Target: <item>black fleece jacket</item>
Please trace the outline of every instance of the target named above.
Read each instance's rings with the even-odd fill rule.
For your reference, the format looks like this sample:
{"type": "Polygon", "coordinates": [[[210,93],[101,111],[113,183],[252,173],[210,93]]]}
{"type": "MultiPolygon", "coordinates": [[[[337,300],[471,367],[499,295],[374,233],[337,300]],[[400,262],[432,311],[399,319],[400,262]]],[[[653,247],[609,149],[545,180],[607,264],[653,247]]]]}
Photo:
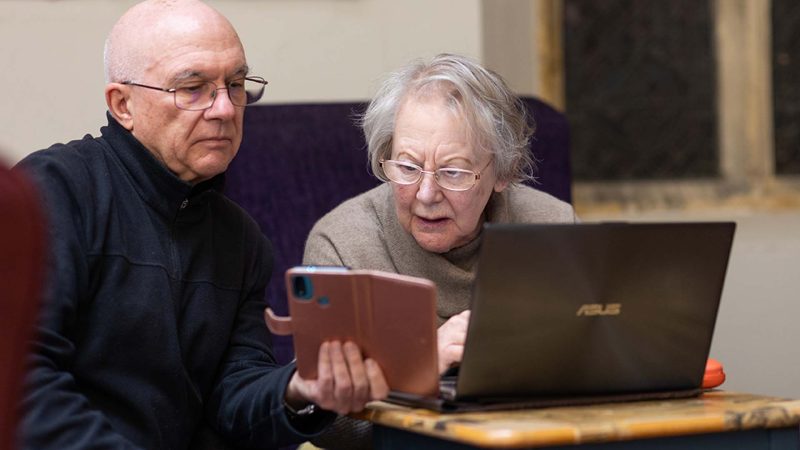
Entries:
{"type": "Polygon", "coordinates": [[[156,160],[135,138],[109,115],[109,125],[101,129],[102,137],[87,137],[31,154],[16,166],[32,175],[42,195],[49,221],[51,251],[46,294],[23,407],[22,445],[31,449],[185,449],[203,445],[191,440],[207,424],[237,446],[269,448],[307,439],[332,420],[333,415],[324,413],[298,423],[287,420],[282,400],[294,366],[280,367],[275,360],[263,318],[265,287],[272,269],[271,246],[251,217],[221,193],[224,174],[194,186],[181,181],[156,160]]]}

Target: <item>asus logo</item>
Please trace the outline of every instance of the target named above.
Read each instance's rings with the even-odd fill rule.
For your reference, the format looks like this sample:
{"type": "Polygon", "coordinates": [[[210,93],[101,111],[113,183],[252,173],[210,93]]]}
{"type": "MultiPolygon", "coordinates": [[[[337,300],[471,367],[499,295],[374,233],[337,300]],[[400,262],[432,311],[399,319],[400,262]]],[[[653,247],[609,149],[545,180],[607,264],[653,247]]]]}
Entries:
{"type": "Polygon", "coordinates": [[[609,303],[607,304],[584,304],[576,311],[576,316],[595,316],[618,315],[621,313],[621,303],[609,303]]]}

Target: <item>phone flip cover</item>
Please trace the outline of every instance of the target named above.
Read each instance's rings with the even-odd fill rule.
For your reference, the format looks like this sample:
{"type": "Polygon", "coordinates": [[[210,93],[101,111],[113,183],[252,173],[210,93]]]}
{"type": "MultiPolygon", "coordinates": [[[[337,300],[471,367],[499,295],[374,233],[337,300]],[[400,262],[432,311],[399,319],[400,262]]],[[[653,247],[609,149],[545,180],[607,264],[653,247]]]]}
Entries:
{"type": "Polygon", "coordinates": [[[386,272],[325,267],[303,266],[288,269],[285,276],[290,317],[278,317],[268,308],[265,312],[265,319],[271,331],[279,335],[293,334],[298,374],[305,379],[316,379],[319,346],[325,341],[352,341],[358,345],[364,356],[374,359],[380,366],[391,390],[420,395],[436,395],[438,391],[438,373],[435,306],[436,302],[436,286],[429,280],[386,272]]]}

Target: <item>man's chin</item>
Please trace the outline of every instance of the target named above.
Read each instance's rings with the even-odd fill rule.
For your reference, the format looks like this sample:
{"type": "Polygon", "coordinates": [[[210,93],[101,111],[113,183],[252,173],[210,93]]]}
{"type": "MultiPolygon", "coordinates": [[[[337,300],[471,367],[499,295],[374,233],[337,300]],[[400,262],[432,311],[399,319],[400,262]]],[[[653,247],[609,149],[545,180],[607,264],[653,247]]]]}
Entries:
{"type": "Polygon", "coordinates": [[[195,143],[190,150],[190,154],[195,155],[199,164],[218,164],[218,160],[226,163],[226,167],[236,155],[238,148],[233,141],[226,139],[207,139],[195,143]]]}
{"type": "Polygon", "coordinates": [[[230,163],[230,159],[216,159],[210,161],[206,160],[201,164],[196,165],[194,169],[195,180],[191,181],[194,184],[210,179],[226,171],[230,163]]]}

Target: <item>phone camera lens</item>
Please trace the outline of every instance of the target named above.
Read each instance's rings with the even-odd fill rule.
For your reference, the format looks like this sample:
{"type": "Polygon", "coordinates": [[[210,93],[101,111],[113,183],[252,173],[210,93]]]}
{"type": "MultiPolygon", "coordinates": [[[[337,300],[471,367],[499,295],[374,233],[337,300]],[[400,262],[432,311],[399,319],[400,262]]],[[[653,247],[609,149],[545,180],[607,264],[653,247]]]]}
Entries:
{"type": "Polygon", "coordinates": [[[313,291],[311,281],[308,277],[304,276],[295,276],[292,281],[294,296],[301,299],[309,299],[313,296],[313,291]]]}

